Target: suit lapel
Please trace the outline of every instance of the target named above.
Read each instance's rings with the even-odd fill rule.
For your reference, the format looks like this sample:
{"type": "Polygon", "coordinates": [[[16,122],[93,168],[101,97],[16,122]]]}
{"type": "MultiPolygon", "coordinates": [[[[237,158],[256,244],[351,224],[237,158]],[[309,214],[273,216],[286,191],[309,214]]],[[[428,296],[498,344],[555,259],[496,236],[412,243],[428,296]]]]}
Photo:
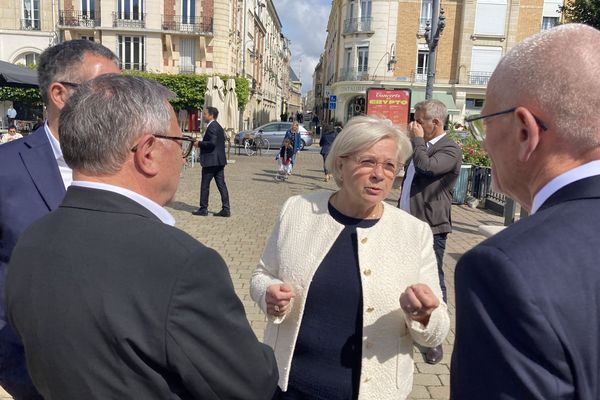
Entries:
{"type": "Polygon", "coordinates": [[[41,127],[32,134],[28,136],[24,139],[25,149],[20,152],[20,156],[22,161],[41,197],[50,211],[56,209],[64,197],[65,191],[64,184],[53,152],[43,127],[41,127]]]}
{"type": "Polygon", "coordinates": [[[581,199],[600,198],[600,175],[597,175],[579,180],[571,183],[560,189],[547,199],[542,205],[539,210],[542,210],[564,202],[581,199]]]}

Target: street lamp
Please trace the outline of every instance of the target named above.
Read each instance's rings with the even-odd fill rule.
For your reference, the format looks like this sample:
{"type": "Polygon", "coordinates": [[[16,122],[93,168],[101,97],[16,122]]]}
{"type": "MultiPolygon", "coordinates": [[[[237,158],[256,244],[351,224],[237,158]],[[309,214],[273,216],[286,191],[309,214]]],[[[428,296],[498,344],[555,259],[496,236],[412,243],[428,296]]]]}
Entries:
{"type": "Polygon", "coordinates": [[[429,51],[428,63],[427,82],[425,96],[426,99],[432,99],[433,85],[435,80],[436,60],[436,50],[440,36],[445,27],[445,20],[444,11],[440,9],[440,0],[433,0],[432,15],[432,22],[430,27],[429,21],[427,22],[424,35],[429,51]]]}
{"type": "Polygon", "coordinates": [[[392,43],[389,52],[385,52],[381,58],[376,66],[372,75],[372,78],[376,76],[376,71],[377,71],[380,64],[387,55],[388,58],[387,67],[387,71],[393,71],[395,65],[397,61],[396,62],[395,49],[395,45],[396,44],[392,43]]]}

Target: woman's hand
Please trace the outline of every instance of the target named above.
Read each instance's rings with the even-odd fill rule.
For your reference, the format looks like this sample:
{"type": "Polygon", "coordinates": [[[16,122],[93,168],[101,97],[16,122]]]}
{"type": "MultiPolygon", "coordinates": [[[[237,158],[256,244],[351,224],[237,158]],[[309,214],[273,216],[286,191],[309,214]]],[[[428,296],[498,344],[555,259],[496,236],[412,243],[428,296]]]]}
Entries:
{"type": "Polygon", "coordinates": [[[295,297],[294,291],[291,285],[285,283],[281,284],[277,284],[269,286],[266,291],[267,314],[277,317],[284,316],[289,311],[291,299],[295,297]]]}
{"type": "Polygon", "coordinates": [[[406,288],[405,292],[400,295],[400,305],[403,311],[409,315],[411,319],[420,322],[424,325],[428,324],[431,313],[439,306],[440,302],[438,298],[426,284],[415,284],[406,288]]]}

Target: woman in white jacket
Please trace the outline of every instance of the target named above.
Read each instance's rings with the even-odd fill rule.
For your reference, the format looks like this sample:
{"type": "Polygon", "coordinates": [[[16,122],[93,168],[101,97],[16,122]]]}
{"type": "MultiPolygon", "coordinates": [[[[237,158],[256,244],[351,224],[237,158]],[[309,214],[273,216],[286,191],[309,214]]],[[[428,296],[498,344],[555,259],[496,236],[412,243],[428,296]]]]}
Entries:
{"type": "Polygon", "coordinates": [[[393,180],[412,150],[409,140],[387,121],[372,117],[356,117],[350,121],[333,143],[326,163],[340,189],[336,193],[318,192],[292,197],[285,203],[258,266],[251,279],[251,295],[269,318],[264,340],[275,350],[280,375],[279,387],[273,399],[380,400],[405,398],[411,392],[413,371],[412,351],[413,341],[427,347],[440,345],[449,331],[449,319],[446,306],[442,301],[430,228],[427,224],[384,202],[392,187],[393,180]]]}

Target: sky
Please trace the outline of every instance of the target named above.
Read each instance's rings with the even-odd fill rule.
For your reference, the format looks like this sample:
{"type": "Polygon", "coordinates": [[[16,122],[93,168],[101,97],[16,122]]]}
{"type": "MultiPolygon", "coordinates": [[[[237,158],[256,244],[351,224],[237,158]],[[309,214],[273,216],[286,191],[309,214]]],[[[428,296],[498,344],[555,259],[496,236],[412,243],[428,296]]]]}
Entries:
{"type": "Polygon", "coordinates": [[[312,89],[312,76],[316,65],[323,50],[327,33],[326,29],[331,7],[331,0],[272,0],[282,23],[282,29],[285,36],[291,40],[291,51],[292,55],[291,66],[302,82],[302,94],[305,95],[308,90],[312,89]]]}

